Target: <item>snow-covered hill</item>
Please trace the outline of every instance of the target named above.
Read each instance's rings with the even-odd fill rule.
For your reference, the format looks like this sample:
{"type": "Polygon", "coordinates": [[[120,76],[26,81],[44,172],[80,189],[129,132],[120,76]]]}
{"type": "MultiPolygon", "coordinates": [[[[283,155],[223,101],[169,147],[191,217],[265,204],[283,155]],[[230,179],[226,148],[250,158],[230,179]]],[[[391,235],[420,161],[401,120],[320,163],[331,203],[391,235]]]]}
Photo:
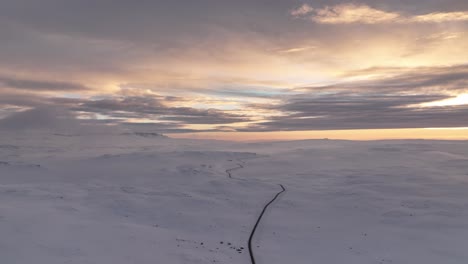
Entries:
{"type": "Polygon", "coordinates": [[[253,248],[257,263],[274,264],[342,264],[400,263],[425,264],[459,264],[468,262],[468,141],[384,141],[362,142],[326,140],[310,140],[286,142],[239,143],[220,141],[171,139],[161,136],[126,134],[108,134],[68,135],[32,133],[0,135],[0,264],[23,264],[94,263],[98,264],[211,263],[250,263],[247,241],[253,226],[264,205],[281,190],[278,184],[284,185],[286,189],[266,212],[253,239],[253,248]]]}

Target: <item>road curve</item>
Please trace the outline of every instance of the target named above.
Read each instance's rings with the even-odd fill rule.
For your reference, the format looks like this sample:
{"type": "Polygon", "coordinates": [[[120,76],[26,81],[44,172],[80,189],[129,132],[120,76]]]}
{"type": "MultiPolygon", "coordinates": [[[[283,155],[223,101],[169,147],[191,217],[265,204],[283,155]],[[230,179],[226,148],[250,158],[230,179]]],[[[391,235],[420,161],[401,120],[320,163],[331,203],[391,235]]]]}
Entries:
{"type": "MultiPolygon", "coordinates": [[[[281,187],[281,191],[276,194],[263,208],[260,214],[257,219],[255,224],[251,232],[249,237],[248,242],[249,255],[251,260],[251,264],[256,264],[256,262],[253,250],[252,241],[259,224],[261,221],[265,213],[269,206],[275,202],[282,193],[286,191],[286,188],[281,184],[277,184],[281,187]]],[[[225,171],[228,176],[230,179],[234,179],[232,176],[232,171],[240,169],[245,167],[240,163],[238,163],[236,167],[228,169],[225,171]]]]}
{"type": "Polygon", "coordinates": [[[242,164],[238,163],[238,165],[237,163],[238,167],[227,169],[225,172],[227,173],[228,177],[232,179],[233,177],[232,178],[232,174],[231,172],[235,170],[237,170],[245,167],[242,164]]]}
{"type": "Polygon", "coordinates": [[[286,188],[281,184],[279,184],[282,190],[275,195],[273,199],[268,202],[263,208],[263,209],[256,222],[250,234],[248,242],[248,246],[251,262],[252,264],[256,264],[256,263],[253,251],[252,242],[254,236],[258,226],[264,214],[268,208],[282,193],[286,191],[286,188]]]}

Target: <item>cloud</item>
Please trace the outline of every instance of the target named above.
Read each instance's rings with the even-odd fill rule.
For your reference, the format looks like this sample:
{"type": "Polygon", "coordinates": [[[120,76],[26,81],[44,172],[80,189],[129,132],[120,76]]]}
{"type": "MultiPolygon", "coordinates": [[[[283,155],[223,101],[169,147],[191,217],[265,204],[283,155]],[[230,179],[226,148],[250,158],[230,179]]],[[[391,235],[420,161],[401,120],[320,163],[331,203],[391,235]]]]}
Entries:
{"type": "Polygon", "coordinates": [[[295,53],[307,51],[312,49],[316,49],[316,47],[314,46],[307,46],[303,47],[299,47],[291,48],[280,50],[277,52],[284,53],[295,53]]]}
{"type": "Polygon", "coordinates": [[[214,109],[199,109],[188,107],[173,107],[165,105],[164,101],[160,99],[152,97],[138,97],[134,96],[132,97],[117,98],[98,100],[89,100],[83,101],[72,107],[71,109],[78,112],[87,113],[94,113],[107,116],[110,118],[117,118],[125,120],[133,119],[145,121],[163,121],[180,122],[187,125],[200,124],[226,124],[251,121],[248,117],[234,114],[214,109]]]}
{"type": "Polygon", "coordinates": [[[24,131],[41,129],[54,130],[76,130],[80,125],[72,113],[65,109],[53,106],[42,106],[36,108],[14,113],[0,120],[0,129],[5,130],[24,131]]]}
{"type": "Polygon", "coordinates": [[[352,78],[357,75],[372,76],[372,79],[337,83],[333,85],[296,88],[297,94],[284,97],[282,102],[274,105],[256,104],[250,106],[254,108],[273,110],[281,114],[268,117],[263,121],[251,124],[247,127],[238,129],[240,131],[283,131],[306,130],[374,129],[416,128],[435,127],[464,127],[468,121],[468,103],[466,95],[468,91],[468,65],[458,65],[449,67],[403,68],[371,68],[349,73],[352,78]]]}
{"type": "MultiPolygon", "coordinates": [[[[164,133],[177,133],[201,131],[261,131],[294,130],[356,129],[363,128],[446,127],[466,126],[468,105],[440,105],[432,102],[446,102],[460,94],[468,92],[468,65],[457,65],[445,67],[432,67],[404,68],[398,67],[361,69],[341,76],[344,81],[332,85],[305,87],[298,87],[290,92],[267,95],[272,101],[261,103],[258,98],[237,111],[183,106],[189,104],[194,104],[192,97],[166,96],[140,90],[124,89],[120,95],[113,95],[101,98],[28,97],[27,101],[18,93],[1,93],[0,102],[9,113],[18,109],[33,108],[33,110],[19,113],[3,120],[4,126],[20,129],[22,125],[32,127],[37,125],[56,127],[63,118],[49,119],[61,111],[53,109],[63,109],[80,118],[79,122],[106,125],[112,124],[130,128],[143,129],[164,133]],[[370,79],[354,80],[357,76],[365,76],[370,79]]],[[[222,92],[223,97],[229,94],[222,92]]]]}
{"type": "Polygon", "coordinates": [[[44,81],[25,79],[10,77],[0,76],[0,85],[7,88],[17,89],[21,90],[44,91],[82,91],[89,90],[92,89],[81,84],[71,82],[49,81],[44,81]]]}
{"type": "MultiPolygon", "coordinates": [[[[313,9],[311,8],[309,12],[302,14],[298,14],[301,16],[307,15],[313,12],[313,14],[308,17],[313,21],[323,24],[336,24],[359,23],[372,24],[392,21],[400,17],[400,15],[396,13],[388,12],[372,8],[366,5],[344,4],[333,6],[327,6],[323,8],[319,9],[313,9]]],[[[298,16],[297,14],[294,16],[298,16]]]]}
{"type": "Polygon", "coordinates": [[[193,129],[185,128],[183,124],[170,122],[166,123],[162,122],[156,123],[133,123],[121,122],[120,124],[123,128],[132,131],[143,132],[147,132],[170,133],[182,133],[205,132],[213,132],[217,129],[193,129]]]}
{"type": "Polygon", "coordinates": [[[338,94],[311,98],[304,94],[289,100],[279,107],[286,115],[272,118],[268,121],[255,123],[239,131],[285,131],[318,130],[365,129],[425,128],[430,127],[458,127],[466,125],[468,113],[468,105],[453,107],[419,107],[415,105],[430,101],[443,99],[448,97],[441,95],[422,96],[388,95],[363,95],[357,96],[350,94],[338,94]]]}
{"type": "Polygon", "coordinates": [[[52,118],[62,111],[78,123],[85,125],[121,125],[129,123],[156,124],[166,124],[163,131],[180,132],[189,132],[194,130],[188,127],[201,125],[200,130],[211,131],[209,127],[247,122],[251,121],[250,116],[234,111],[206,108],[182,106],[193,103],[190,97],[186,98],[175,96],[162,96],[158,94],[124,90],[120,95],[107,96],[103,99],[91,97],[83,97],[71,98],[50,96],[46,94],[42,96],[28,94],[23,92],[5,91],[0,90],[0,120],[3,128],[12,127],[19,129],[24,125],[24,129],[49,126],[53,128],[57,126],[55,122],[64,118],[52,118]],[[31,122],[26,119],[30,117],[38,122],[31,122]],[[73,117],[79,117],[78,121],[73,117]]]}
{"type": "MultiPolygon", "coordinates": [[[[0,35],[2,39],[0,50],[0,113],[1,118],[20,110],[54,107],[65,109],[87,122],[102,124],[152,123],[153,127],[169,131],[218,130],[229,131],[254,123],[274,129],[273,121],[281,129],[304,127],[334,127],[324,121],[322,116],[328,116],[344,127],[371,126],[362,115],[364,107],[373,108],[376,113],[393,113],[394,120],[382,118],[381,125],[398,126],[396,120],[403,106],[387,106],[395,100],[405,101],[406,96],[418,95],[425,100],[440,100],[467,91],[467,68],[458,64],[466,62],[467,26],[465,12],[468,8],[466,0],[428,1],[413,0],[397,1],[378,1],[362,0],[361,4],[335,4],[343,1],[312,1],[290,8],[298,1],[280,0],[243,0],[235,1],[199,0],[196,5],[188,5],[178,1],[71,1],[64,5],[55,0],[31,1],[0,1],[0,35]],[[345,104],[336,99],[346,100],[357,120],[343,111],[344,120],[337,119],[345,104]],[[331,106],[319,106],[328,112],[311,115],[306,108],[319,112],[316,107],[321,99],[331,106]],[[278,125],[289,121],[280,117],[291,118],[291,128],[278,125]],[[305,107],[293,112],[291,102],[305,107]],[[319,26],[308,21],[320,24],[341,24],[347,26],[319,26]],[[363,26],[363,24],[385,25],[385,29],[375,26],[363,26]],[[371,104],[372,99],[384,108],[371,104]]],[[[428,112],[429,108],[419,109],[415,108],[410,114],[428,112]]],[[[456,123],[451,113],[447,110],[447,118],[456,123]]]]}
{"type": "Polygon", "coordinates": [[[320,24],[370,24],[393,23],[436,23],[460,21],[468,21],[468,11],[462,12],[437,12],[421,15],[411,16],[407,16],[398,12],[393,12],[374,8],[364,4],[345,3],[332,6],[327,6],[317,9],[305,4],[299,8],[290,12],[291,16],[306,18],[320,24]]]}
{"type": "Polygon", "coordinates": [[[290,14],[293,16],[298,17],[303,16],[309,14],[314,10],[311,6],[307,4],[303,4],[303,5],[290,11],[290,14]]]}
{"type": "Polygon", "coordinates": [[[423,22],[434,23],[448,22],[459,21],[468,21],[468,12],[452,12],[442,13],[438,12],[440,13],[433,13],[422,15],[411,17],[408,21],[412,22],[416,22],[425,23],[423,22]]]}
{"type": "Polygon", "coordinates": [[[343,78],[354,78],[358,76],[371,76],[364,80],[355,81],[341,82],[335,85],[318,86],[297,88],[297,90],[311,92],[315,91],[342,92],[350,91],[357,92],[368,92],[377,91],[381,93],[407,93],[428,94],[436,92],[441,93],[460,93],[464,91],[468,91],[468,65],[456,65],[444,67],[427,67],[405,68],[393,67],[395,68],[371,68],[348,72],[343,78]]]}
{"type": "Polygon", "coordinates": [[[26,108],[32,108],[40,106],[44,104],[44,98],[36,95],[34,94],[25,94],[21,92],[13,91],[5,91],[1,89],[0,90],[0,106],[5,105],[9,105],[21,107],[26,108]]]}

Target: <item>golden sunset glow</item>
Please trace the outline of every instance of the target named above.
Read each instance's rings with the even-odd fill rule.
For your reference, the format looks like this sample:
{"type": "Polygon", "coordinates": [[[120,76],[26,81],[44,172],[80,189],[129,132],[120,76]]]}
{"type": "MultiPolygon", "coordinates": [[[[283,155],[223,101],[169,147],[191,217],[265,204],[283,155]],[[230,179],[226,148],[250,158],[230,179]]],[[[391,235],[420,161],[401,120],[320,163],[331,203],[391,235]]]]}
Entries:
{"type": "Polygon", "coordinates": [[[406,129],[389,129],[367,130],[338,130],[316,131],[302,131],[280,132],[254,132],[232,133],[208,132],[192,134],[170,134],[171,137],[178,138],[216,139],[221,140],[248,141],[266,141],[289,140],[314,139],[363,140],[383,140],[387,139],[391,140],[404,139],[421,139],[430,140],[434,139],[453,140],[468,140],[468,127],[463,128],[446,128],[406,129]]]}
{"type": "Polygon", "coordinates": [[[434,102],[424,104],[422,105],[426,107],[441,106],[451,106],[464,105],[468,105],[468,94],[461,94],[459,95],[458,95],[453,98],[448,99],[434,102]]]}
{"type": "Polygon", "coordinates": [[[1,8],[4,15],[0,28],[5,44],[0,47],[0,118],[12,117],[22,109],[36,109],[53,108],[68,112],[83,122],[100,123],[107,125],[136,126],[144,124],[144,128],[178,136],[215,135],[230,132],[221,138],[249,138],[257,132],[288,138],[326,137],[326,132],[341,138],[372,139],[375,134],[355,132],[381,129],[379,138],[408,137],[403,133],[392,133],[393,129],[419,128],[410,132],[410,138],[459,137],[466,131],[441,130],[435,134],[422,128],[467,127],[468,105],[468,7],[464,1],[459,1],[451,7],[438,3],[425,4],[415,1],[412,10],[398,3],[344,2],[329,5],[312,1],[275,1],[267,8],[259,2],[224,4],[214,13],[204,13],[212,7],[203,1],[192,6],[173,3],[136,4],[131,7],[139,12],[122,17],[119,10],[127,10],[130,4],[118,3],[114,12],[98,4],[82,7],[82,15],[70,12],[75,5],[63,6],[32,4],[28,10],[13,4],[1,8]],[[162,10],[171,10],[172,17],[166,17],[162,10]],[[70,13],[66,19],[53,14],[70,13]]]}

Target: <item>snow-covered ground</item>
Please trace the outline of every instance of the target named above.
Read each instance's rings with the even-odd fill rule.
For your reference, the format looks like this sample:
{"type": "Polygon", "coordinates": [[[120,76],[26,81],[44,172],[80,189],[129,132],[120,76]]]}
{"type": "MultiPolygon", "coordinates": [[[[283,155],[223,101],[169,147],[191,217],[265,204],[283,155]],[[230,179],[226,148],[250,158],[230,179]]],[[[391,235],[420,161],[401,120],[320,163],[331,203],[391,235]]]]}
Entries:
{"type": "Polygon", "coordinates": [[[247,242],[252,228],[263,206],[281,190],[279,183],[287,189],[269,208],[261,222],[253,241],[254,253],[258,264],[389,264],[459,264],[468,263],[468,141],[381,141],[363,142],[324,140],[311,140],[283,142],[239,143],[217,141],[173,139],[147,134],[104,134],[85,135],[28,133],[30,134],[0,134],[0,264],[53,264],[64,263],[95,264],[250,263],[247,242]]]}

